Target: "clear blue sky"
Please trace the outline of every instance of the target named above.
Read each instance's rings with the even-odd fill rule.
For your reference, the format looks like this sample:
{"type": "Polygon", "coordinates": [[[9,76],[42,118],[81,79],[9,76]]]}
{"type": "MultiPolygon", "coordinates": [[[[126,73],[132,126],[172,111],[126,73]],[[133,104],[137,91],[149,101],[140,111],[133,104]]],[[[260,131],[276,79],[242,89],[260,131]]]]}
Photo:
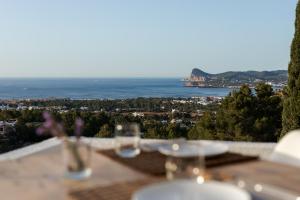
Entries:
{"type": "Polygon", "coordinates": [[[180,77],[187,76],[193,67],[199,67],[208,72],[215,73],[231,70],[263,70],[286,69],[289,61],[290,45],[294,31],[294,20],[296,0],[170,0],[43,0],[0,0],[0,77],[180,77]]]}

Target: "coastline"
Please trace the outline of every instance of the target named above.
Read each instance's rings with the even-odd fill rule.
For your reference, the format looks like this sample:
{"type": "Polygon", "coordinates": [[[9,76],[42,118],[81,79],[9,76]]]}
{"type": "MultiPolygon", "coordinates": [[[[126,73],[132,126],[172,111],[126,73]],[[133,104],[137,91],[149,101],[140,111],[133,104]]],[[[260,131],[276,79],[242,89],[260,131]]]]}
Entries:
{"type": "MultiPolygon", "coordinates": [[[[201,87],[197,86],[191,87],[185,87],[179,78],[158,78],[154,79],[146,78],[102,78],[94,79],[95,78],[84,79],[62,78],[60,79],[0,79],[0,100],[13,100],[17,101],[36,100],[58,100],[62,99],[71,100],[121,100],[141,98],[181,98],[204,97],[223,97],[228,95],[232,90],[239,89],[240,86],[216,87],[201,87]]],[[[280,89],[280,87],[272,87],[275,89],[280,89]]]]}

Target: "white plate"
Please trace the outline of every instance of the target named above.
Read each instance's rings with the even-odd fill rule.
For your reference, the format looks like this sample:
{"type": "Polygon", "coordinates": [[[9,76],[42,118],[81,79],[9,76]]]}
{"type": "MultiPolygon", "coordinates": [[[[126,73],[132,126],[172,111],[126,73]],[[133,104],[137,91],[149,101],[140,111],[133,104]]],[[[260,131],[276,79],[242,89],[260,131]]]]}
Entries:
{"type": "Polygon", "coordinates": [[[235,186],[225,183],[217,182],[213,181],[202,184],[197,184],[196,181],[186,180],[179,180],[177,181],[160,183],[146,187],[137,192],[133,195],[132,200],[250,200],[251,198],[249,194],[245,191],[235,186]]]}
{"type": "Polygon", "coordinates": [[[210,156],[214,156],[226,153],[228,150],[228,146],[224,144],[212,142],[204,142],[202,143],[188,143],[180,144],[178,149],[174,152],[172,145],[166,145],[159,147],[159,150],[162,154],[176,156],[180,157],[184,157],[199,156],[200,155],[208,157],[210,156]]]}
{"type": "Polygon", "coordinates": [[[141,141],[140,146],[140,148],[144,151],[149,152],[158,151],[160,147],[164,146],[169,145],[169,142],[165,141],[141,141]]]}

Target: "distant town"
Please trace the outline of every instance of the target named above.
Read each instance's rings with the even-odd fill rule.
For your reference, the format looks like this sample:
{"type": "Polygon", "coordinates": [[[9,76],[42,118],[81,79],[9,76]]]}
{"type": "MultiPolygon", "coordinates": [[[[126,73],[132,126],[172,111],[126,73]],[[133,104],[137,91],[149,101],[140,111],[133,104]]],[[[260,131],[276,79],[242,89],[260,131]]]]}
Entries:
{"type": "MultiPolygon", "coordinates": [[[[63,101],[78,102],[101,101],[110,102],[108,101],[114,102],[118,102],[131,101],[135,99],[108,100],[74,100],[67,98],[63,98],[51,99],[45,98],[47,99],[31,99],[9,100],[0,100],[0,110],[14,110],[18,111],[27,110],[40,110],[57,111],[61,113],[71,110],[92,111],[97,111],[93,109],[87,106],[77,106],[73,108],[65,105],[62,106],[58,105],[49,105],[41,106],[50,102],[59,102],[63,101]]],[[[159,99],[163,101],[163,104],[196,104],[205,106],[214,103],[219,103],[225,97],[213,96],[201,96],[197,97],[183,98],[185,97],[177,98],[136,98],[139,99],[159,99]]],[[[142,108],[115,108],[115,111],[126,111],[139,110],[142,108]]],[[[105,106],[98,111],[112,111],[111,108],[108,110],[105,106]]],[[[161,108],[163,111],[165,107],[162,104],[161,108]]]]}

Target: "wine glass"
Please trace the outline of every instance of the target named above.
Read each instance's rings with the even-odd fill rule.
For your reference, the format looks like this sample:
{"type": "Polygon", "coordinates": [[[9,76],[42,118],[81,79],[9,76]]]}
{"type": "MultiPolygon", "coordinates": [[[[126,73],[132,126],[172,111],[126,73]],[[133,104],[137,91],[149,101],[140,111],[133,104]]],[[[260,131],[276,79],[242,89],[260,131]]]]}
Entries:
{"type": "Polygon", "coordinates": [[[204,158],[201,146],[194,144],[192,144],[184,140],[180,139],[181,140],[174,140],[169,147],[160,148],[160,152],[168,156],[165,164],[167,180],[171,180],[180,178],[187,179],[195,179],[199,184],[204,182],[204,178],[205,164],[204,158]]]}
{"type": "Polygon", "coordinates": [[[140,142],[140,129],[138,124],[134,123],[131,123],[127,124],[120,124],[116,125],[115,130],[115,141],[114,139],[115,145],[115,152],[121,157],[127,158],[131,158],[136,156],[141,153],[140,152],[139,144],[140,142]]]}

